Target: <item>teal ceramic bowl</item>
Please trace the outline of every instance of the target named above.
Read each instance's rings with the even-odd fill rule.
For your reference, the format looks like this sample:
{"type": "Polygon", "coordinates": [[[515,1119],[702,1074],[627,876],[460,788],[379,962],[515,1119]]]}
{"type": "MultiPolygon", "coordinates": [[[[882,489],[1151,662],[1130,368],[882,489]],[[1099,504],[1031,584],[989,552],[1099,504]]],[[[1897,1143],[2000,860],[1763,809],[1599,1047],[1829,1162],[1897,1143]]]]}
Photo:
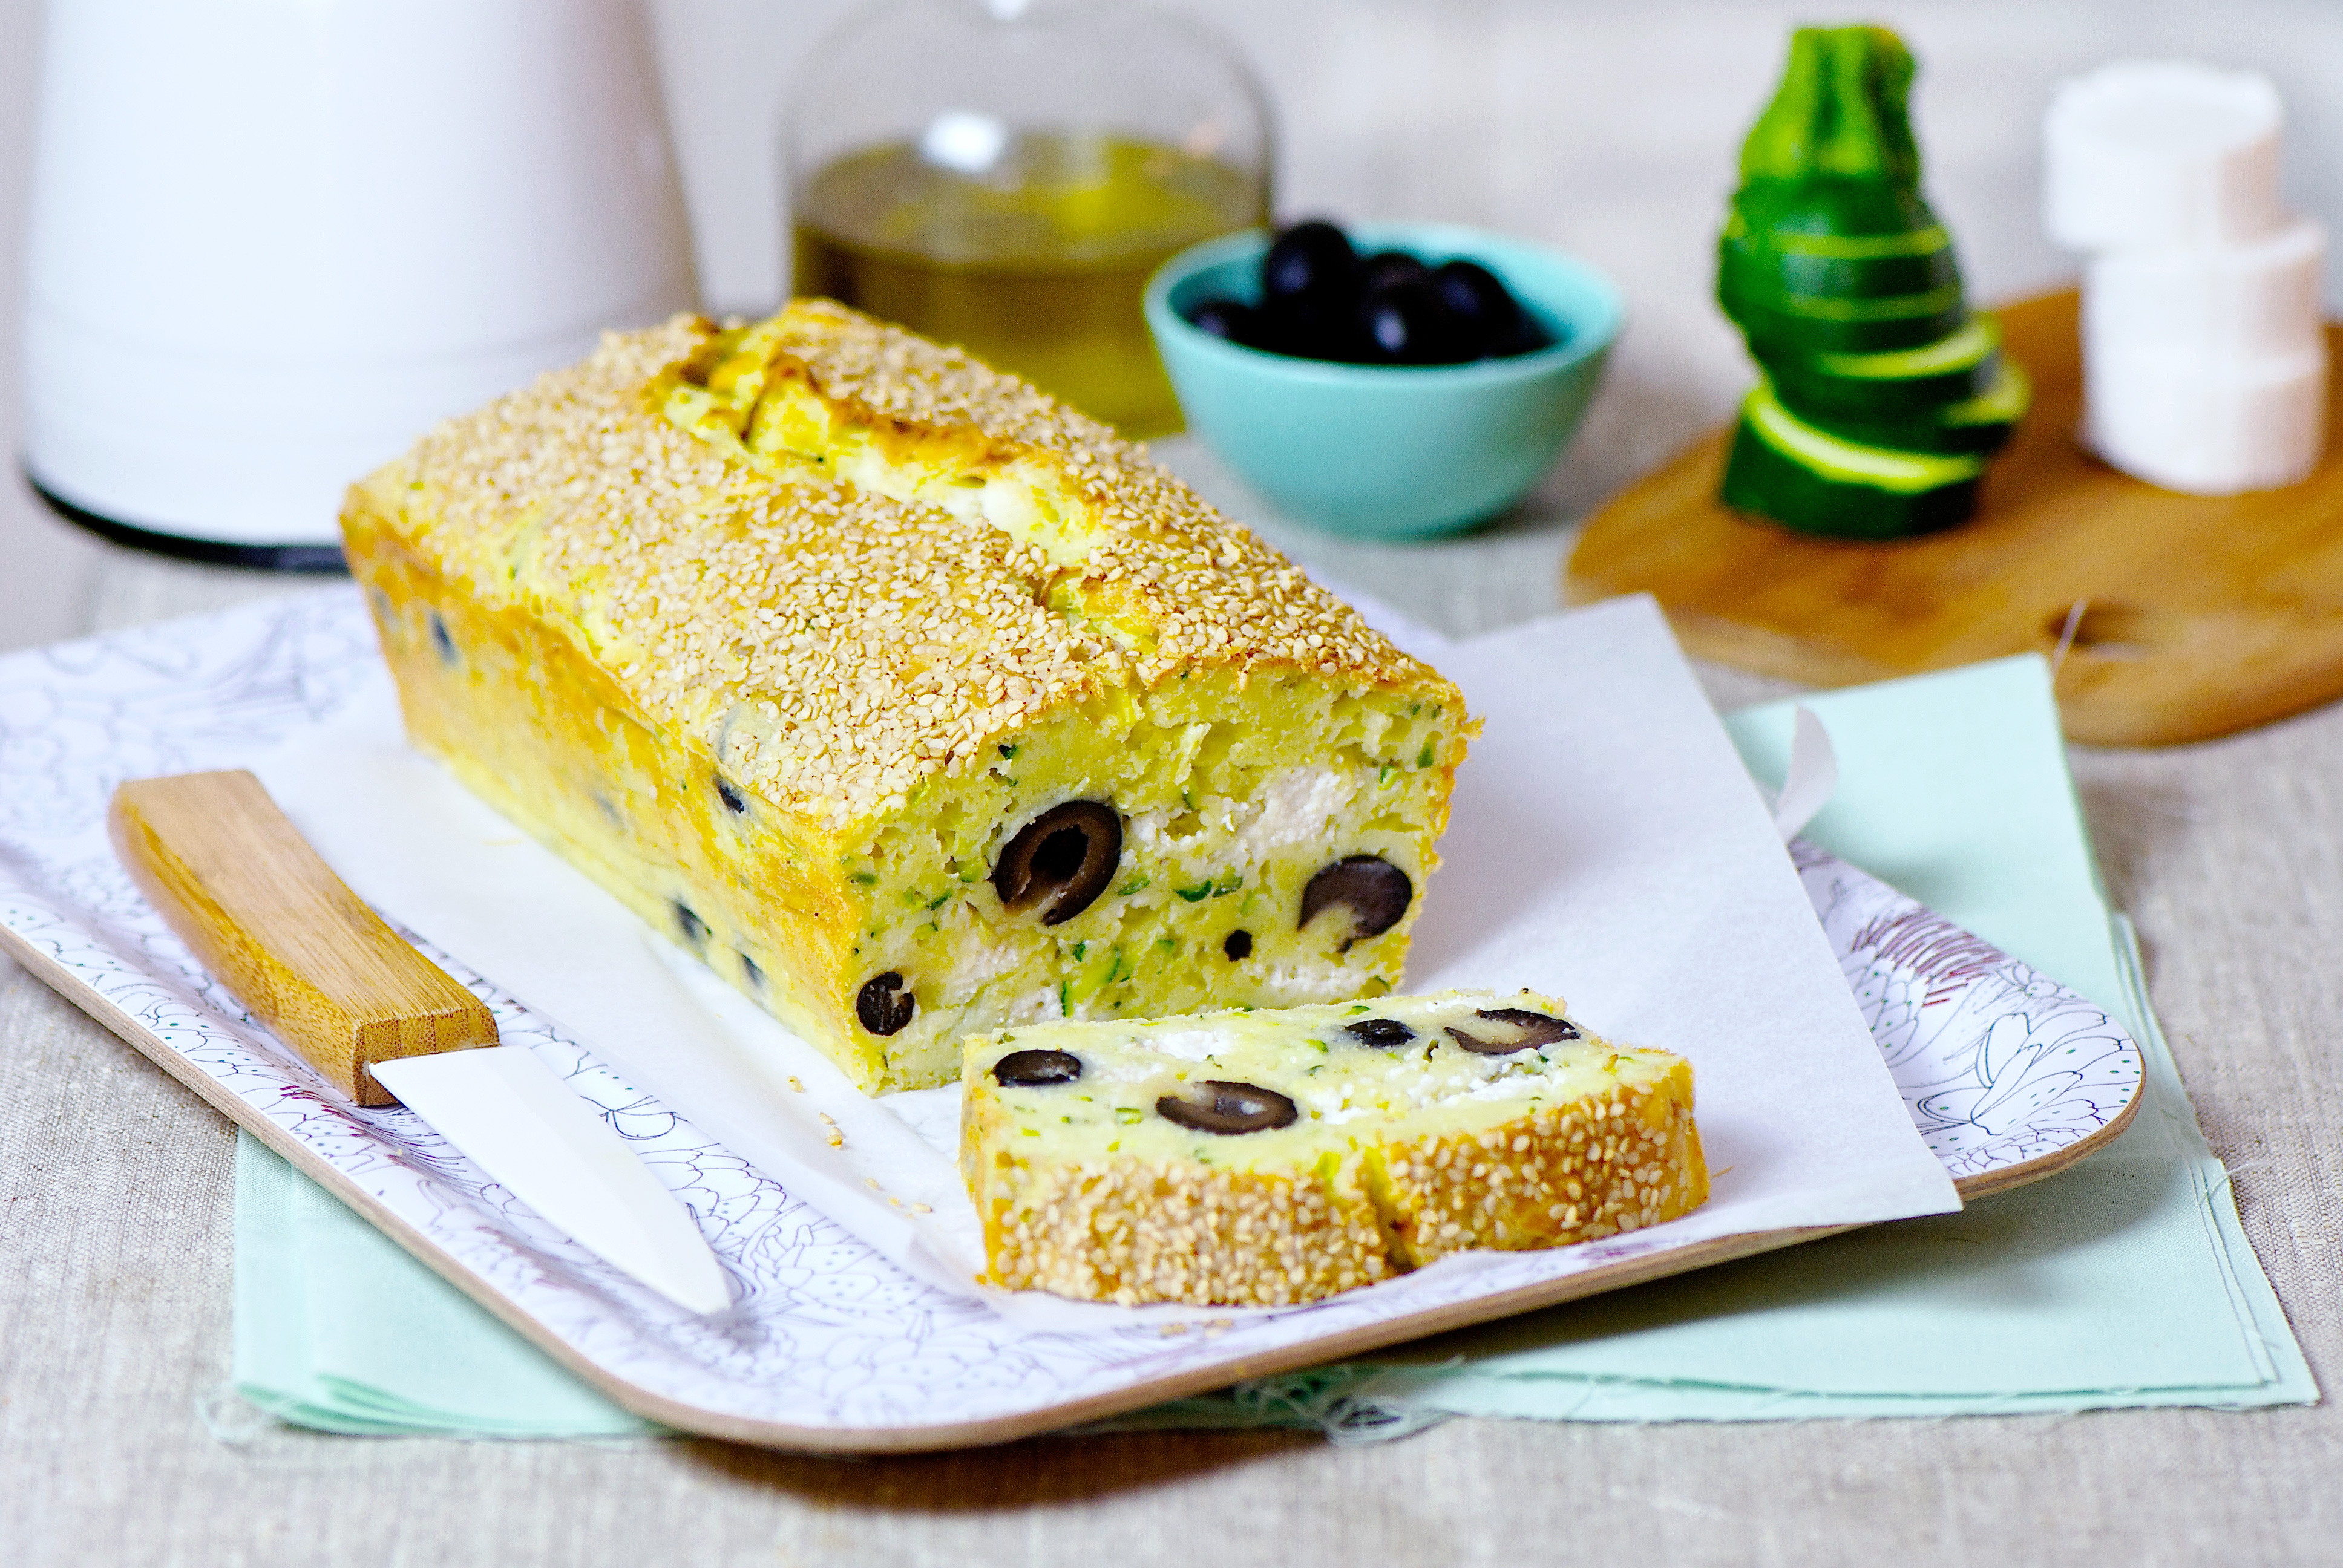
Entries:
{"type": "Polygon", "coordinates": [[[1399,249],[1433,265],[1463,256],[1491,269],[1557,341],[1531,354],[1448,367],[1371,367],[1290,357],[1236,346],[1192,327],[1184,314],[1211,297],[1259,303],[1259,265],[1272,236],[1260,229],[1225,236],[1181,251],[1151,277],[1145,296],[1146,318],[1189,425],[1241,477],[1285,513],[1332,531],[1362,538],[1421,537],[1463,530],[1508,509],[1532,487],[1559,457],[1582,422],[1624,315],[1617,287],[1589,264],[1540,246],[1456,225],[1362,225],[1349,231],[1362,252],[1399,249]]]}

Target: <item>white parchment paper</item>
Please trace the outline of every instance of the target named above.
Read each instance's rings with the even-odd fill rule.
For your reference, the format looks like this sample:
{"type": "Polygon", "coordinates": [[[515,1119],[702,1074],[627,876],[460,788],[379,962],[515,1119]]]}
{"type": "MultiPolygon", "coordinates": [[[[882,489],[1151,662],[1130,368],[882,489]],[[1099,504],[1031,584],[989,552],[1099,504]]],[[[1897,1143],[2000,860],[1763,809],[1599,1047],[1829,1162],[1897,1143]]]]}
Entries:
{"type": "MultiPolygon", "coordinates": [[[[1629,598],[1453,645],[1390,626],[1456,680],[1485,726],[1464,765],[1407,974],[1411,989],[1526,986],[1566,996],[1574,1015],[1610,1038],[1675,1050],[1694,1062],[1700,1125],[1715,1183],[1706,1206],[1644,1237],[1674,1245],[1752,1231],[1867,1222],[1958,1209],[1951,1180],[1916,1131],[1763,804],[1652,602],[1629,598]]],[[[980,1296],[1021,1326],[1075,1332],[1136,1321],[1232,1315],[1228,1309],[1113,1308],[980,1287],[981,1237],[952,1160],[958,1091],[864,1097],[818,1051],[406,746],[387,677],[362,691],[333,721],[255,767],[287,814],[361,896],[548,1017],[621,1073],[907,1270],[942,1289],[980,1296]]],[[[1495,1258],[1471,1253],[1372,1289],[1404,1293],[1488,1266],[1495,1258]]]]}

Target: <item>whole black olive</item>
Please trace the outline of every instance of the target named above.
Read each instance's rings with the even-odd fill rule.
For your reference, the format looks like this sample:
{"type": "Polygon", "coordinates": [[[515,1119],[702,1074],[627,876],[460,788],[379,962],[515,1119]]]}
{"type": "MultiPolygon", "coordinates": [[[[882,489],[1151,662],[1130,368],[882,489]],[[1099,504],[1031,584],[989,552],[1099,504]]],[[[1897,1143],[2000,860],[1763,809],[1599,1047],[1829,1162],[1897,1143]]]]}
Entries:
{"type": "Polygon", "coordinates": [[[1282,233],[1262,259],[1261,326],[1263,346],[1281,353],[1311,357],[1339,357],[1348,349],[1358,288],[1358,259],[1347,236],[1336,226],[1318,219],[1298,223],[1282,233]]]}
{"type": "Polygon", "coordinates": [[[1461,363],[1477,357],[1478,347],[1434,285],[1425,278],[1403,279],[1379,286],[1362,298],[1358,318],[1363,358],[1369,363],[1422,366],[1461,363]]]}
{"type": "Polygon", "coordinates": [[[1483,1055],[1507,1055],[1537,1046],[1580,1039],[1580,1031],[1569,1020],[1526,1010],[1517,1009],[1476,1010],[1476,1016],[1518,1031],[1511,1040],[1492,1039],[1472,1033],[1455,1026],[1447,1026],[1445,1032],[1466,1050],[1483,1055]]]}
{"type": "Polygon", "coordinates": [[[884,1037],[899,1031],[910,1022],[916,1010],[916,1000],[900,971],[889,970],[873,977],[860,989],[856,1003],[857,1017],[864,1030],[872,1034],[884,1037]]]}
{"type": "Polygon", "coordinates": [[[1299,1114],[1291,1098],[1255,1084],[1206,1080],[1186,1085],[1182,1093],[1162,1096],[1156,1102],[1156,1111],[1164,1118],[1190,1130],[1222,1135],[1233,1135],[1272,1130],[1292,1124],[1299,1114]]]}
{"type": "Polygon", "coordinates": [[[1366,257],[1359,266],[1359,286],[1362,295],[1390,283],[1407,281],[1425,281],[1433,276],[1433,271],[1419,258],[1403,252],[1383,251],[1366,257]]]}
{"type": "Polygon", "coordinates": [[[1510,357],[1535,352],[1556,345],[1562,339],[1551,335],[1527,309],[1517,311],[1514,327],[1507,337],[1492,346],[1488,352],[1493,357],[1510,357]]]}
{"type": "Polygon", "coordinates": [[[1433,285],[1459,326],[1461,335],[1470,339],[1476,354],[1493,354],[1514,339],[1523,313],[1501,280],[1486,268],[1468,260],[1457,259],[1445,263],[1433,274],[1433,285]]]}
{"type": "Polygon", "coordinates": [[[1265,254],[1262,266],[1264,303],[1278,303],[1303,297],[1347,290],[1354,286],[1359,259],[1346,234],[1333,223],[1315,219],[1300,222],[1282,231],[1265,254]]]}
{"type": "Polygon", "coordinates": [[[1305,887],[1296,929],[1305,929],[1327,908],[1340,905],[1349,910],[1352,916],[1352,933],[1342,945],[1381,934],[1398,922],[1412,902],[1413,886],[1404,871],[1376,855],[1348,856],[1319,869],[1305,887]]]}
{"type": "Polygon", "coordinates": [[[1252,307],[1233,299],[1217,298],[1205,301],[1188,313],[1187,320],[1199,330],[1239,346],[1259,347],[1263,337],[1260,315],[1252,307]]]}
{"type": "Polygon", "coordinates": [[[1027,822],[1004,846],[995,863],[990,879],[1002,903],[1012,914],[1038,910],[1043,926],[1062,923],[1091,905],[1107,888],[1119,863],[1122,837],[1121,819],[1112,807],[1102,802],[1076,800],[1061,803],[1027,822]]]}
{"type": "Polygon", "coordinates": [[[1010,1088],[1050,1087],[1079,1081],[1083,1070],[1081,1060],[1072,1053],[1052,1050],[1023,1050],[1006,1054],[994,1063],[990,1072],[998,1084],[1010,1088]]]}

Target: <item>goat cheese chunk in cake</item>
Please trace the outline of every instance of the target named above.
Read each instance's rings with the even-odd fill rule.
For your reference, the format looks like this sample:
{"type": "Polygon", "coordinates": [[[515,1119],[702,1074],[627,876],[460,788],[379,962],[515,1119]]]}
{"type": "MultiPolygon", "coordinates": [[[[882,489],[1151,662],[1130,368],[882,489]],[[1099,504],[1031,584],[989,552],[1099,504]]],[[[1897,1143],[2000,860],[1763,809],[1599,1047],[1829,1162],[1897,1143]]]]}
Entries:
{"type": "Polygon", "coordinates": [[[1567,1018],[1559,998],[1452,990],[1435,995],[1146,1020],[1047,1023],[971,1038],[964,1046],[961,1161],[997,1283],[1082,1299],[1269,1306],[1307,1302],[1471,1248],[1528,1249],[1566,1245],[1674,1220],[1699,1206],[1708,1195],[1687,1061],[1668,1052],[1610,1045],[1567,1018]]]}
{"type": "Polygon", "coordinates": [[[1048,1019],[1150,1016],[1218,1003],[1287,1004],[1387,991],[1398,978],[1469,726],[1458,690],[1101,425],[966,357],[826,301],[798,301],[769,321],[727,328],[694,317],[607,339],[591,359],[437,430],[353,490],[343,519],[352,570],[368,589],[412,739],[495,806],[762,1002],[871,1091],[949,1082],[964,1033],[1048,1019]]]}

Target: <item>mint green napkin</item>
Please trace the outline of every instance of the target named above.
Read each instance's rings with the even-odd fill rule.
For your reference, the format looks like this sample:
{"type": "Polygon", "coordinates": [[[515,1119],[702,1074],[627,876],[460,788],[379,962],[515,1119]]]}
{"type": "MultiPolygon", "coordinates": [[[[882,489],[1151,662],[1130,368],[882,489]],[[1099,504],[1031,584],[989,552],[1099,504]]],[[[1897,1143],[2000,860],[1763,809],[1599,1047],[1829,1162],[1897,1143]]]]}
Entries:
{"type": "MultiPolygon", "coordinates": [[[[2205,1144],[2143,991],[2127,926],[2106,910],[2066,766],[2045,665],[2032,657],[1803,699],[1829,728],[1840,761],[1840,789],[1806,834],[2123,1017],[2148,1056],[2147,1103],[2123,1139],[2066,1173],[1949,1215],[1885,1225],[1426,1342],[1363,1362],[1272,1380],[1139,1413],[1117,1425],[1316,1424],[1341,1440],[1393,1437],[1453,1413],[1612,1421],[1916,1415],[2167,1404],[2243,1406],[2315,1401],[2310,1373],[2239,1228],[2223,1170],[2205,1144]]],[[[290,1422],[337,1431],[588,1436],[644,1431],[248,1137],[238,1155],[236,1382],[245,1396],[290,1422]]],[[[1727,719],[1755,775],[1779,782],[1792,725],[1786,703],[1727,719]]]]}
{"type": "Polygon", "coordinates": [[[236,1159],[233,1382],[243,1398],[292,1424],[352,1434],[427,1434],[514,1437],[628,1435],[656,1430],[603,1398],[423,1265],[260,1141],[239,1129],[236,1159]]]}

